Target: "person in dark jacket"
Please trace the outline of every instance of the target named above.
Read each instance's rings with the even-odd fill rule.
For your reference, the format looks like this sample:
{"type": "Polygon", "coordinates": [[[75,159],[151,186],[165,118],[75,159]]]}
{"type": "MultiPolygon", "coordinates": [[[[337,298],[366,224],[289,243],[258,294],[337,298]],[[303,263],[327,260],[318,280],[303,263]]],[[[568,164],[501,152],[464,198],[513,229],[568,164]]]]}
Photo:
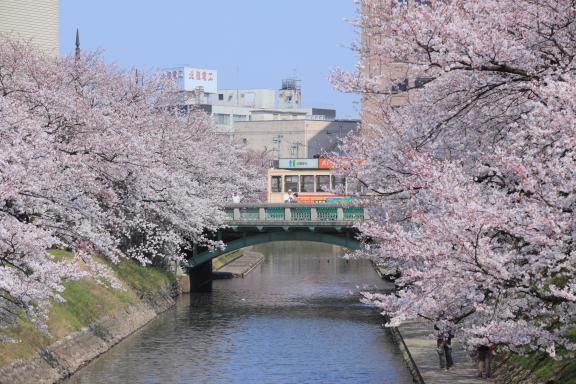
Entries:
{"type": "MultiPolygon", "coordinates": [[[[440,369],[448,370],[454,365],[452,355],[452,350],[451,341],[453,337],[453,333],[450,331],[437,332],[437,352],[439,357],[439,361],[440,369]]],[[[438,326],[434,326],[435,330],[439,331],[438,326]]]]}
{"type": "Polygon", "coordinates": [[[491,378],[491,366],[493,354],[493,344],[488,344],[486,345],[480,345],[477,347],[478,363],[478,377],[491,378]]]}

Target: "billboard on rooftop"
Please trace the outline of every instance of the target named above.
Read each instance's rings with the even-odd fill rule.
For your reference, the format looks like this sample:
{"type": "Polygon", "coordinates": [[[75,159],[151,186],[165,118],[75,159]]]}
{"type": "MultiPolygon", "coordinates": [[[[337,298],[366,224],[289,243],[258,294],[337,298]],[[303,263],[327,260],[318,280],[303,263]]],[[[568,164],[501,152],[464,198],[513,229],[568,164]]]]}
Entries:
{"type": "Polygon", "coordinates": [[[184,66],[180,67],[168,68],[163,70],[164,75],[175,81],[180,89],[186,91],[194,91],[201,87],[205,93],[217,93],[217,71],[211,69],[195,68],[184,66]]]}

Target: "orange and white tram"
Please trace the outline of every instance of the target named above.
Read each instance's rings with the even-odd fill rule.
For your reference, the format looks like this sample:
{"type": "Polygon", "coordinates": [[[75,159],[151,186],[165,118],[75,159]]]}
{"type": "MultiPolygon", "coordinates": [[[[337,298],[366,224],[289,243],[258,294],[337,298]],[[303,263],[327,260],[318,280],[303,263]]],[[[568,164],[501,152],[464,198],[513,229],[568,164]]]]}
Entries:
{"type": "Polygon", "coordinates": [[[332,203],[353,200],[349,195],[353,186],[348,184],[347,179],[343,176],[334,174],[330,168],[331,162],[327,159],[279,159],[277,167],[268,169],[268,203],[283,203],[286,195],[291,192],[297,195],[297,203],[332,203]],[[331,191],[339,191],[338,194],[331,191]]]}

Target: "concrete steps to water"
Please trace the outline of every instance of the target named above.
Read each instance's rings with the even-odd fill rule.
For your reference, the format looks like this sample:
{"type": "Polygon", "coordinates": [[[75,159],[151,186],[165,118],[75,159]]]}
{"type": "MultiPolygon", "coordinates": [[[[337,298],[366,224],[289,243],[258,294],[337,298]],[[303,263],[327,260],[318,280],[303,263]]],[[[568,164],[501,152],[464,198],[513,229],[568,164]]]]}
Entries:
{"type": "Polygon", "coordinates": [[[264,256],[260,253],[245,249],[241,252],[243,252],[243,256],[234,260],[217,270],[217,273],[222,274],[230,274],[235,277],[243,277],[257,266],[264,260],[264,256]]]}

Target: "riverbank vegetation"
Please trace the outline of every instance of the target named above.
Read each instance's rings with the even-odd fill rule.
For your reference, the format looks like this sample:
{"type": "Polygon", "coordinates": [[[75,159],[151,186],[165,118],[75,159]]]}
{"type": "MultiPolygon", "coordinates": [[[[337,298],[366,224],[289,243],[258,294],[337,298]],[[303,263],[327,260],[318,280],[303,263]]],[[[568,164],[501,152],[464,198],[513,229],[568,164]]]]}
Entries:
{"type": "Polygon", "coordinates": [[[510,366],[522,367],[524,372],[529,372],[535,376],[540,382],[547,383],[576,384],[576,361],[570,357],[563,359],[557,359],[551,358],[547,353],[542,352],[526,356],[521,356],[513,354],[509,355],[509,360],[510,366]]]}
{"type": "MultiPolygon", "coordinates": [[[[113,275],[122,285],[122,289],[114,288],[109,284],[102,284],[92,277],[84,277],[80,279],[63,283],[64,289],[61,294],[63,301],[52,300],[46,324],[48,333],[44,332],[33,324],[31,320],[22,314],[14,324],[0,329],[0,336],[14,341],[3,345],[0,349],[0,368],[8,365],[16,360],[30,358],[50,344],[86,327],[105,317],[110,316],[133,305],[150,298],[166,287],[174,283],[174,275],[160,267],[143,266],[139,263],[131,260],[125,260],[112,265],[113,275]]],[[[51,251],[51,253],[67,258],[73,258],[72,253],[65,251],[51,251]]],[[[102,259],[100,263],[110,263],[102,259]]]]}
{"type": "Polygon", "coordinates": [[[53,58],[41,55],[27,44],[0,36],[0,328],[19,322],[23,313],[39,328],[46,330],[50,303],[58,303],[73,291],[80,295],[77,283],[65,283],[89,276],[114,284],[114,264],[125,259],[133,259],[143,264],[166,265],[182,260],[192,241],[209,246],[218,245],[204,235],[221,227],[225,216],[221,208],[232,195],[252,187],[252,171],[241,158],[246,154],[231,138],[217,134],[210,118],[203,111],[179,108],[180,96],[171,80],[156,74],[133,70],[125,71],[105,63],[98,53],[83,53],[76,57],[53,58]],[[47,252],[50,248],[71,249],[74,256],[67,258],[47,252]],[[99,263],[94,255],[112,263],[99,263]]]}
{"type": "Polygon", "coordinates": [[[570,335],[576,323],[576,60],[576,9],[573,1],[396,1],[364,0],[360,2],[362,37],[359,53],[363,61],[356,73],[334,72],[333,81],[342,89],[363,94],[363,124],[360,135],[343,143],[348,158],[359,159],[345,172],[361,180],[371,191],[371,220],[360,227],[369,242],[364,255],[378,259],[401,272],[393,294],[365,294],[366,301],[376,304],[389,318],[391,327],[408,318],[429,319],[442,331],[453,331],[471,349],[481,345],[494,344],[498,352],[562,360],[573,358],[576,344],[570,335]]]}

